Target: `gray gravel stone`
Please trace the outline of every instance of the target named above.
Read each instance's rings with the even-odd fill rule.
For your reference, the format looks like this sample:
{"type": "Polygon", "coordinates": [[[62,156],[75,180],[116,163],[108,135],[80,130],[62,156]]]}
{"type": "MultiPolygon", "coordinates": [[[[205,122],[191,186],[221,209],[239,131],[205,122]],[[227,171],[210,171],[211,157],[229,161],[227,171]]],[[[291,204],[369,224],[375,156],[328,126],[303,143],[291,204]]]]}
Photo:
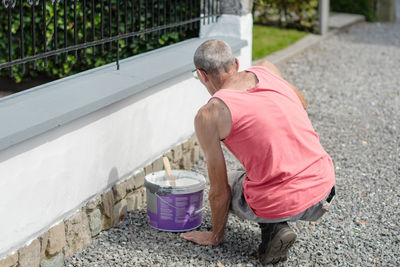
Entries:
{"type": "MultiPolygon", "coordinates": [[[[281,69],[283,75],[304,93],[309,105],[308,113],[323,145],[334,161],[337,181],[337,197],[330,213],[316,223],[299,221],[291,224],[298,236],[286,263],[276,266],[400,266],[400,217],[399,136],[400,124],[400,24],[361,23],[324,41],[316,49],[309,50],[287,62],[281,69]]],[[[225,266],[260,266],[256,252],[260,239],[260,231],[257,224],[240,220],[234,216],[229,216],[224,243],[216,247],[198,246],[180,239],[178,234],[151,229],[147,223],[146,208],[129,213],[120,226],[101,233],[89,249],[75,255],[66,262],[66,266],[217,266],[219,262],[225,266]]],[[[206,189],[204,200],[203,222],[199,230],[210,230],[211,218],[206,189]]],[[[228,169],[233,170],[242,168],[235,158],[225,150],[228,169]]],[[[192,170],[206,174],[206,162],[200,161],[192,170]]]]}

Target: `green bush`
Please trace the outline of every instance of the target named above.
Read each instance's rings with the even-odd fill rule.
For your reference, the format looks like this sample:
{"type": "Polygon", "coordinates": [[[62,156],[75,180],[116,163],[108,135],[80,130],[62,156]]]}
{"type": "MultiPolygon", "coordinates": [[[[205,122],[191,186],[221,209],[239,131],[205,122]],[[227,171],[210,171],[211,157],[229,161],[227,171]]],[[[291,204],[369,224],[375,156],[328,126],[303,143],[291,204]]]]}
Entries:
{"type": "Polygon", "coordinates": [[[365,16],[367,21],[375,21],[376,19],[376,4],[377,0],[351,0],[353,1],[345,0],[330,0],[330,5],[331,11],[338,12],[345,12],[350,13],[361,14],[365,16]]]}
{"type": "MultiPolygon", "coordinates": [[[[39,5],[35,6],[34,23],[32,23],[32,8],[27,2],[23,0],[23,9],[24,57],[31,56],[35,53],[44,53],[46,44],[46,51],[64,47],[65,33],[67,46],[75,45],[75,27],[76,25],[76,44],[84,43],[84,23],[86,31],[86,42],[101,39],[101,1],[86,1],[68,1],[66,6],[67,26],[64,30],[64,1],[60,1],[55,11],[51,1],[45,1],[46,19],[46,31],[44,31],[43,1],[39,1],[39,5]],[[94,26],[92,22],[92,2],[95,6],[94,26]],[[32,24],[35,28],[35,43],[33,44],[32,24]],[[74,3],[76,3],[76,24],[75,26],[74,3]],[[56,43],[55,26],[58,34],[56,43]],[[44,42],[44,32],[46,33],[46,42],[44,42]],[[84,9],[86,13],[86,18],[84,21],[84,9]],[[56,23],[54,23],[54,15],[56,15],[56,23]],[[95,33],[93,40],[93,28],[95,33]]],[[[172,23],[183,20],[189,16],[199,16],[193,12],[200,12],[196,8],[192,11],[188,9],[188,5],[184,2],[173,6],[164,6],[164,1],[150,0],[135,0],[134,12],[132,16],[132,1],[122,1],[112,0],[111,8],[108,1],[104,0],[103,31],[104,37],[125,33],[125,26],[128,31],[139,31],[154,26],[172,23]],[[117,24],[117,5],[119,1],[119,15],[117,24]],[[165,9],[166,16],[158,16],[165,9]],[[125,7],[128,11],[125,17],[125,7]],[[110,11],[112,20],[110,25],[110,11]],[[154,10],[155,14],[150,13],[154,10]]],[[[95,67],[116,61],[117,53],[117,43],[114,41],[106,44],[52,56],[47,59],[40,59],[35,62],[25,63],[25,72],[22,65],[13,66],[13,79],[16,83],[26,80],[30,80],[39,76],[46,76],[54,79],[63,77],[95,67]]],[[[199,24],[195,23],[189,26],[182,26],[156,32],[138,35],[119,41],[119,58],[121,59],[194,37],[198,35],[199,24]]],[[[9,61],[8,10],[0,4],[0,41],[0,63],[9,61]]],[[[12,50],[13,60],[20,58],[22,45],[20,36],[22,28],[20,24],[19,1],[12,10],[12,50]]],[[[10,77],[10,69],[0,69],[0,77],[10,77]]]]}
{"type": "Polygon", "coordinates": [[[258,0],[254,2],[253,13],[255,23],[266,25],[272,25],[287,28],[293,28],[299,30],[311,32],[317,32],[318,28],[318,0],[313,0],[309,1],[303,0],[258,0]]]}

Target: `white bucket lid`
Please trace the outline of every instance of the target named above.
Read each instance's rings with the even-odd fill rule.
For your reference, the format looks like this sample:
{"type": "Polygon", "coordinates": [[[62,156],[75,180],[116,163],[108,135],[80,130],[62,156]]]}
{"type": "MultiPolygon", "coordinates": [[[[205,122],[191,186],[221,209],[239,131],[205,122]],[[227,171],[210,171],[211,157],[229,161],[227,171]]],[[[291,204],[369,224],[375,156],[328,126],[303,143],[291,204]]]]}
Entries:
{"type": "Polygon", "coordinates": [[[189,171],[181,170],[172,170],[172,174],[175,179],[176,186],[171,186],[169,182],[167,173],[163,170],[146,175],[145,180],[145,187],[153,193],[158,193],[159,195],[170,194],[187,194],[197,192],[204,190],[206,181],[203,175],[198,173],[189,171]]]}

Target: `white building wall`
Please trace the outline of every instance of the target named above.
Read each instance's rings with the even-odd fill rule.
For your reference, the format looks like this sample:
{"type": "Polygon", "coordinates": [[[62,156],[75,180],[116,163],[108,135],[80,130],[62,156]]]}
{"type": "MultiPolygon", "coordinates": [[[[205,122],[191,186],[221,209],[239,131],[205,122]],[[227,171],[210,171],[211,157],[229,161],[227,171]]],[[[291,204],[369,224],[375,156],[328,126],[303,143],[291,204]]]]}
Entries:
{"type": "Polygon", "coordinates": [[[3,217],[0,221],[0,251],[4,252],[19,246],[29,237],[33,238],[55,223],[65,218],[67,214],[73,212],[89,199],[102,192],[108,187],[127,176],[134,170],[138,170],[146,165],[176,144],[186,140],[194,134],[193,119],[197,110],[209,97],[207,92],[196,79],[185,77],[179,77],[150,89],[96,112],[0,152],[0,159],[10,153],[16,155],[0,163],[0,213],[3,217]]]}

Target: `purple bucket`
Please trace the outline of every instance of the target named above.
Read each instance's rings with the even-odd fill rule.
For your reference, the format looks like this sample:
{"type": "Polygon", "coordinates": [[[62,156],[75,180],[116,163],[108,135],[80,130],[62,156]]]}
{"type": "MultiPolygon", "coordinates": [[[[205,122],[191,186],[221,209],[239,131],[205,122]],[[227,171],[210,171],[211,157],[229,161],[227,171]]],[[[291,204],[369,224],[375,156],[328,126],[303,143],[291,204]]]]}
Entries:
{"type": "Polygon", "coordinates": [[[206,182],[204,176],[194,172],[179,170],[171,170],[175,179],[176,185],[172,187],[169,182],[168,177],[165,171],[154,172],[145,177],[145,182],[147,202],[147,212],[150,226],[159,230],[176,232],[192,230],[200,226],[202,221],[202,214],[203,192],[206,182]]]}

